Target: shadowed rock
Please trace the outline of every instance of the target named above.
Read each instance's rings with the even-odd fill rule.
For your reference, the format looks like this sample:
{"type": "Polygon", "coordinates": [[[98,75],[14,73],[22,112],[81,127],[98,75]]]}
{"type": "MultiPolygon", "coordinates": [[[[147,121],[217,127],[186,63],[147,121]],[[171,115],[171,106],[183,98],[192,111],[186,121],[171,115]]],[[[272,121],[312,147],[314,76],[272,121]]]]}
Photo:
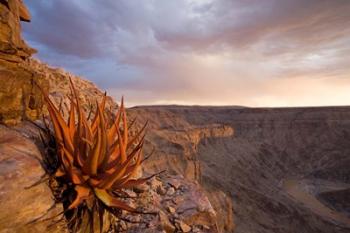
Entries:
{"type": "MultiPolygon", "coordinates": [[[[207,191],[210,200],[221,220],[219,227],[223,232],[233,232],[232,221],[237,226],[234,232],[291,233],[299,232],[308,233],[344,233],[350,231],[349,226],[344,219],[337,214],[327,215],[330,211],[327,206],[320,207],[318,202],[315,209],[309,204],[305,204],[304,199],[314,202],[318,194],[308,188],[296,198],[283,185],[286,180],[326,180],[332,183],[341,182],[350,184],[350,142],[350,107],[296,108],[251,108],[175,106],[134,107],[131,111],[134,115],[141,114],[149,123],[149,133],[148,142],[145,146],[146,151],[156,147],[155,155],[145,165],[147,171],[160,170],[169,167],[175,173],[180,173],[187,177],[197,179],[207,191]],[[190,140],[194,128],[207,131],[214,126],[234,129],[234,134],[226,134],[227,130],[216,131],[219,133],[197,138],[195,146],[190,140]],[[199,167],[198,177],[194,177],[195,167],[199,167]]],[[[333,203],[335,211],[339,210],[343,212],[349,208],[344,204],[346,191],[336,191],[322,195],[325,204],[333,203]]],[[[317,182],[318,189],[321,182],[317,182]]],[[[343,216],[350,213],[341,213],[343,216]]]]}

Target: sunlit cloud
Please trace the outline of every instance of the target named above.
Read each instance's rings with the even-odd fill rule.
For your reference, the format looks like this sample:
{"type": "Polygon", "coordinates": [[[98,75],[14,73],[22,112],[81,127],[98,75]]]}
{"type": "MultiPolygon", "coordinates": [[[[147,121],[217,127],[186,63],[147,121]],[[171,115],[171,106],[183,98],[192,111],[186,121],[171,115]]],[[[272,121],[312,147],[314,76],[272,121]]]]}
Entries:
{"type": "Polygon", "coordinates": [[[243,105],[248,106],[275,106],[346,105],[350,95],[350,27],[350,2],[346,0],[305,1],[301,0],[268,1],[194,0],[164,1],[119,1],[107,0],[102,2],[90,0],[62,0],[58,1],[26,1],[33,15],[32,23],[24,25],[25,36],[31,45],[39,49],[38,57],[55,66],[61,66],[96,83],[101,88],[117,99],[122,95],[126,95],[130,105],[157,104],[243,105]]]}

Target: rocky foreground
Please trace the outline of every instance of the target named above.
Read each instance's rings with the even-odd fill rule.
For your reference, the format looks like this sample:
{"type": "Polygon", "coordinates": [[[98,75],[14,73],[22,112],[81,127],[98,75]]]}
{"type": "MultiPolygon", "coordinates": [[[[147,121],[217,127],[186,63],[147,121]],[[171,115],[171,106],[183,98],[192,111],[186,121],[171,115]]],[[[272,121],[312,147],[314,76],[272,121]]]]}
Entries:
{"type": "MultiPolygon", "coordinates": [[[[59,213],[63,210],[59,202],[54,206],[53,195],[46,181],[33,185],[45,175],[40,162],[42,158],[38,141],[37,128],[29,123],[23,123],[13,128],[0,126],[0,196],[1,206],[5,211],[0,211],[0,232],[68,232],[65,221],[59,213]]],[[[140,207],[149,214],[130,214],[123,211],[120,220],[109,220],[119,232],[146,232],[150,233],[171,232],[218,232],[216,220],[216,213],[202,188],[196,182],[190,181],[179,175],[175,176],[164,173],[152,179],[144,185],[140,185],[132,190],[126,190],[128,197],[123,200],[135,208],[140,207]]]]}

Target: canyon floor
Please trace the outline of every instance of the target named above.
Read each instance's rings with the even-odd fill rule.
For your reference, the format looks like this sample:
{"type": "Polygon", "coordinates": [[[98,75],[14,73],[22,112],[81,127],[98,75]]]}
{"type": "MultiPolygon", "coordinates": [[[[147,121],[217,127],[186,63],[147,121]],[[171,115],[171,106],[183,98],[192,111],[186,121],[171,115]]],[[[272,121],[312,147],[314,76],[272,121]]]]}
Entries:
{"type": "Polygon", "coordinates": [[[209,197],[221,220],[219,224],[223,232],[231,232],[234,222],[236,233],[314,233],[341,233],[350,232],[350,154],[350,107],[288,108],[268,108],[173,106],[143,106],[130,109],[131,115],[137,115],[140,122],[149,121],[149,128],[146,147],[146,152],[155,148],[155,154],[147,164],[146,170],[151,171],[167,169],[169,173],[179,173],[190,179],[196,180],[207,190],[209,197]]]}

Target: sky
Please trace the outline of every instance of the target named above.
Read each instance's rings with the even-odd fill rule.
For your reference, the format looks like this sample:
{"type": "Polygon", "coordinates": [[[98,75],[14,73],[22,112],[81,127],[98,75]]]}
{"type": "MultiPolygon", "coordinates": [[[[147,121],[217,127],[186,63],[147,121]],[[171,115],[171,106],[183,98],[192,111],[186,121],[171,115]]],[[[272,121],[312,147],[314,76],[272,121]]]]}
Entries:
{"type": "Polygon", "coordinates": [[[24,38],[30,45],[38,50],[36,57],[53,66],[58,66],[94,82],[99,87],[117,100],[124,94],[128,106],[164,104],[205,105],[236,105],[256,107],[268,107],[350,105],[350,0],[178,0],[174,1],[156,0],[34,0],[24,0],[32,15],[32,22],[22,24],[24,38]]]}

